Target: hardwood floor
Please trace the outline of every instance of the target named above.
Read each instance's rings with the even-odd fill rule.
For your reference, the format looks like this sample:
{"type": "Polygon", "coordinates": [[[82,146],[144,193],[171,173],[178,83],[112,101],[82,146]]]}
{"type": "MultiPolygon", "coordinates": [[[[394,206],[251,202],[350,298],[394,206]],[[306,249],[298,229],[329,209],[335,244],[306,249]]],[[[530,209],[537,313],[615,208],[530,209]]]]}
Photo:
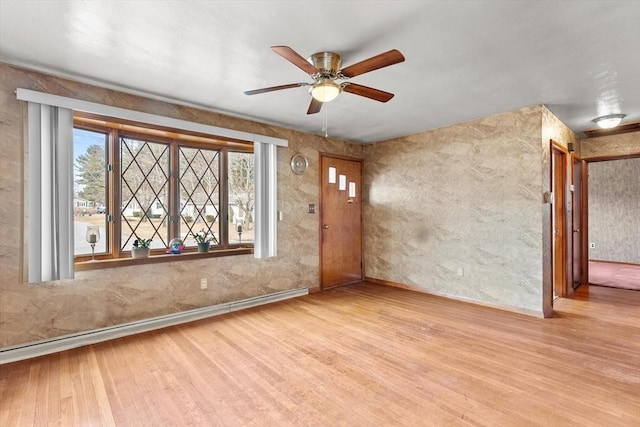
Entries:
{"type": "Polygon", "coordinates": [[[0,366],[0,423],[3,427],[40,425],[81,426],[428,426],[455,425],[516,426],[640,426],[640,292],[600,287],[580,288],[573,299],[557,300],[555,318],[539,319],[400,289],[362,283],[256,308],[34,359],[0,366]]]}

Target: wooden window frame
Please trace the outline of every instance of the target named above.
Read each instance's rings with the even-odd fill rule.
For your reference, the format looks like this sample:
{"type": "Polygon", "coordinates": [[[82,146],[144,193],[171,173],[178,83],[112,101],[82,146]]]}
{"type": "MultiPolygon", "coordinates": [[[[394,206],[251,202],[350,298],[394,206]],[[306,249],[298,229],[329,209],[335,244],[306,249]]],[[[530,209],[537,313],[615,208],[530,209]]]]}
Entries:
{"type": "MultiPolygon", "coordinates": [[[[108,135],[107,149],[105,153],[105,160],[109,166],[107,177],[107,193],[106,208],[112,219],[106,222],[106,233],[109,237],[106,253],[95,254],[95,261],[91,261],[91,255],[79,255],[75,257],[75,270],[80,271],[143,264],[148,264],[247,254],[253,254],[253,242],[238,244],[229,244],[228,226],[223,225],[229,222],[228,187],[228,152],[253,153],[253,146],[251,142],[159,126],[85,113],[77,112],[74,115],[74,128],[104,133],[108,135]],[[220,224],[220,245],[212,248],[209,252],[199,253],[195,247],[190,247],[180,254],[165,254],[163,249],[153,249],[150,258],[131,258],[131,252],[120,247],[121,224],[119,200],[121,199],[120,188],[121,175],[120,154],[120,136],[143,138],[148,141],[169,144],[170,154],[170,170],[174,172],[170,178],[169,203],[171,214],[178,214],[176,207],[179,182],[178,167],[180,147],[220,150],[219,180],[220,204],[219,218],[220,224]]],[[[169,236],[176,235],[180,223],[175,222],[170,225],[169,236]]]]}

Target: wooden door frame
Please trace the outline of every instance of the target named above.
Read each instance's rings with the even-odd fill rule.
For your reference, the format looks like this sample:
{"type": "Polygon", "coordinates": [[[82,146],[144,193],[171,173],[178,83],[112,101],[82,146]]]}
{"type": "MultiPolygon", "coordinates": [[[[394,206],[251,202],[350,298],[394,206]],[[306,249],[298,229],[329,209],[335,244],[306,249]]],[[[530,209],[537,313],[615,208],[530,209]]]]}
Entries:
{"type": "MultiPolygon", "coordinates": [[[[568,236],[572,234],[572,221],[569,221],[568,209],[567,209],[570,191],[569,183],[573,179],[568,177],[572,170],[572,165],[569,167],[569,161],[571,157],[567,148],[552,139],[550,145],[550,151],[551,157],[550,164],[551,168],[550,179],[551,177],[550,185],[552,192],[556,189],[553,184],[554,176],[554,171],[553,154],[554,150],[561,153],[564,163],[563,189],[564,197],[562,211],[562,217],[564,228],[563,238],[561,242],[563,265],[559,268],[562,268],[562,282],[558,288],[556,288],[555,279],[556,273],[555,254],[554,250],[555,246],[555,237],[553,233],[553,223],[558,195],[554,193],[551,215],[551,229],[552,233],[551,246],[552,276],[552,301],[554,293],[560,298],[568,296],[570,287],[569,284],[570,279],[569,268],[573,261],[572,252],[572,247],[569,247],[569,241],[568,236]]],[[[571,209],[575,208],[572,205],[571,209]]]]}
{"type": "MultiPolygon", "coordinates": [[[[571,153],[571,161],[572,171],[571,169],[572,184],[575,185],[575,182],[573,182],[575,161],[579,161],[582,176],[581,187],[581,202],[579,207],[572,205],[572,210],[579,209],[580,223],[581,230],[579,233],[580,239],[579,243],[581,252],[580,257],[580,263],[583,270],[580,286],[584,286],[588,284],[588,228],[588,193],[587,189],[588,174],[587,161],[574,153],[571,153]]],[[[572,225],[572,232],[573,230],[573,223],[572,225]]]]}
{"type": "Polygon", "coordinates": [[[361,195],[361,202],[360,206],[361,210],[360,220],[361,240],[361,280],[364,279],[364,249],[363,226],[363,219],[362,210],[365,198],[364,197],[364,159],[360,158],[324,152],[319,152],[318,161],[319,169],[318,173],[319,191],[319,213],[318,218],[319,248],[319,281],[317,290],[324,291],[323,282],[323,235],[322,231],[323,209],[324,205],[323,200],[323,183],[322,179],[323,175],[322,166],[323,162],[322,159],[326,157],[336,159],[356,162],[360,163],[361,195]]]}

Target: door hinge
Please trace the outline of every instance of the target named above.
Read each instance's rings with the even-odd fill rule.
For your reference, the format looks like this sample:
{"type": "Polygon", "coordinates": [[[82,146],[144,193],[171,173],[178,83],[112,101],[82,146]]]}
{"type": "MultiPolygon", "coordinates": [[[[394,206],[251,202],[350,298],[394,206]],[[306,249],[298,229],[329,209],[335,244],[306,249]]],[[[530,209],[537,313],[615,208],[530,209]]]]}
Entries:
{"type": "Polygon", "coordinates": [[[107,222],[112,223],[113,221],[113,216],[109,214],[108,216],[107,214],[107,222]]]}
{"type": "Polygon", "coordinates": [[[113,172],[113,166],[112,164],[108,164],[107,167],[107,171],[109,172],[113,172]]]}

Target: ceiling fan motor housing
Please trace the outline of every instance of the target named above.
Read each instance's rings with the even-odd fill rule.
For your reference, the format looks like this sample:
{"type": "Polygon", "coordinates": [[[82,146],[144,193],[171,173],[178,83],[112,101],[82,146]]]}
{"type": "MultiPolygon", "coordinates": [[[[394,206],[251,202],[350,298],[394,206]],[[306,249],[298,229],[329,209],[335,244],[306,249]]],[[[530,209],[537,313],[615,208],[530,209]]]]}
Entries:
{"type": "Polygon", "coordinates": [[[342,59],[340,55],[336,53],[332,52],[319,52],[315,53],[308,58],[308,61],[314,65],[320,72],[322,76],[329,76],[333,78],[337,76],[338,72],[342,67],[342,59]]]}

